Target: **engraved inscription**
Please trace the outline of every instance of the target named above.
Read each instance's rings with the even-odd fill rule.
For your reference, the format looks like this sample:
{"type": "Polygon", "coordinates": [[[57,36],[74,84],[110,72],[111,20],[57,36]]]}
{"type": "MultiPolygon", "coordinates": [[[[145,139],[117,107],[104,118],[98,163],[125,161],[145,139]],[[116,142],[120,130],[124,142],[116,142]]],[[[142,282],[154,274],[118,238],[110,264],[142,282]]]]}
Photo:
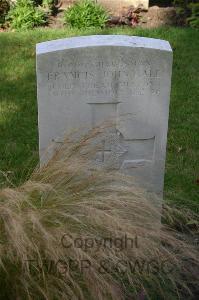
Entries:
{"type": "Polygon", "coordinates": [[[137,58],[128,59],[122,56],[117,58],[119,59],[109,61],[104,58],[97,61],[91,61],[87,56],[79,61],[75,57],[70,59],[65,57],[55,62],[57,70],[46,73],[46,78],[48,94],[49,96],[58,97],[87,96],[91,96],[96,97],[101,96],[118,99],[124,96],[133,97],[140,97],[144,96],[149,92],[155,96],[160,94],[160,70],[154,66],[152,67],[149,61],[136,59],[137,58]]]}

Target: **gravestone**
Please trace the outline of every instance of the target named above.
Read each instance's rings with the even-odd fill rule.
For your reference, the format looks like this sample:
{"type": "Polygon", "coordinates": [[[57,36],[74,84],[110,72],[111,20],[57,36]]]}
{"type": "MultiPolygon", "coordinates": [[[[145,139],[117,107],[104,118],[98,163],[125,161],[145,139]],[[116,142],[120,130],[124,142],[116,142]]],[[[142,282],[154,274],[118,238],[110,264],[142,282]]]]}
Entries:
{"type": "Polygon", "coordinates": [[[155,193],[162,193],[163,189],[169,108],[171,76],[172,70],[172,51],[170,45],[167,41],[148,38],[117,35],[76,37],[46,42],[37,44],[37,83],[38,99],[40,159],[42,164],[48,155],[44,154],[48,146],[54,141],[55,146],[62,142],[64,134],[83,127],[91,128],[111,118],[116,120],[114,127],[108,139],[104,141],[103,146],[97,154],[96,160],[99,164],[110,165],[115,169],[133,176],[140,185],[155,193]]]}

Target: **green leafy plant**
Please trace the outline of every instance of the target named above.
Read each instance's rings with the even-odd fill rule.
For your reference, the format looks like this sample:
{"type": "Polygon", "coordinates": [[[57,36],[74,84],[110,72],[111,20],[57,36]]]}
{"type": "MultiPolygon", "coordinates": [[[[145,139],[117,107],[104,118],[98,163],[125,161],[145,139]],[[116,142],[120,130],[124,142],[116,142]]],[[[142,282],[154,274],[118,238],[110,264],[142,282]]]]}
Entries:
{"type": "Polygon", "coordinates": [[[191,16],[187,18],[187,21],[190,26],[195,28],[199,28],[199,3],[190,3],[189,7],[191,11],[191,16]]]}
{"type": "Polygon", "coordinates": [[[192,27],[199,28],[199,4],[197,0],[174,0],[173,3],[173,4],[176,8],[177,15],[179,20],[180,20],[179,24],[184,23],[185,25],[189,25],[192,27]]]}
{"type": "Polygon", "coordinates": [[[10,8],[8,1],[6,0],[0,0],[0,27],[4,24],[6,17],[7,14],[9,10],[9,6],[10,8]]]}
{"type": "Polygon", "coordinates": [[[18,29],[30,29],[34,27],[42,25],[46,23],[46,13],[43,11],[41,7],[36,7],[32,1],[30,0],[18,0],[15,5],[11,7],[11,9],[8,14],[8,19],[10,22],[11,28],[18,29]]]}
{"type": "Polygon", "coordinates": [[[55,12],[58,4],[58,0],[43,0],[42,3],[42,7],[52,14],[53,13],[55,12]]]}
{"type": "Polygon", "coordinates": [[[36,6],[41,6],[43,1],[41,0],[32,0],[32,1],[35,7],[36,6]]]}
{"type": "Polygon", "coordinates": [[[65,21],[65,23],[73,27],[79,28],[98,27],[104,27],[108,19],[107,13],[106,12],[104,8],[97,4],[92,0],[81,0],[66,10],[64,17],[65,21]]]}
{"type": "Polygon", "coordinates": [[[59,3],[59,0],[32,0],[35,7],[39,7],[38,6],[42,7],[42,8],[47,14],[51,14],[55,13],[59,3]]]}

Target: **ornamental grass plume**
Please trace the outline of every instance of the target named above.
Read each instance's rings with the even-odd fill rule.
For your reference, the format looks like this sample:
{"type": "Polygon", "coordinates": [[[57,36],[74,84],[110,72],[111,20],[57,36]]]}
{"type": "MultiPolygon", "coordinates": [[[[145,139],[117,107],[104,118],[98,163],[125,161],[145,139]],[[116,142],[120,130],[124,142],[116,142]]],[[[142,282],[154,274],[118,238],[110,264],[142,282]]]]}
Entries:
{"type": "Polygon", "coordinates": [[[133,179],[114,170],[94,166],[91,161],[98,149],[98,143],[104,136],[104,128],[99,127],[94,129],[79,139],[67,136],[64,142],[46,165],[37,168],[26,182],[17,188],[5,188],[0,191],[0,230],[1,234],[0,243],[0,299],[80,299],[84,300],[93,299],[97,300],[112,299],[179,299],[185,295],[191,295],[193,285],[197,286],[196,273],[198,265],[198,256],[195,247],[177,238],[174,230],[167,225],[160,226],[161,211],[155,204],[159,200],[139,188],[133,183],[133,179]]]}

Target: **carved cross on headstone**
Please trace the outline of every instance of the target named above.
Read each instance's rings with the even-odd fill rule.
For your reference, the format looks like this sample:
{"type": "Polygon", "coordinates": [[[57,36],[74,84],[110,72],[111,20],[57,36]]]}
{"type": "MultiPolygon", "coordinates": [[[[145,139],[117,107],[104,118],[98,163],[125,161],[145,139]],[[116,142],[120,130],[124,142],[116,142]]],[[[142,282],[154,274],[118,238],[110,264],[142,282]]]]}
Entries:
{"type": "Polygon", "coordinates": [[[127,150],[120,143],[120,138],[116,129],[116,125],[118,113],[118,106],[121,102],[112,101],[110,102],[104,102],[101,101],[93,103],[88,103],[91,108],[91,117],[92,127],[95,127],[99,125],[104,121],[110,120],[112,125],[108,129],[108,133],[106,137],[101,142],[101,149],[97,152],[96,163],[108,167],[106,168],[120,169],[120,163],[121,157],[125,154],[127,150]]]}
{"type": "Polygon", "coordinates": [[[96,163],[100,164],[106,167],[106,168],[115,169],[119,169],[124,156],[127,151],[127,150],[120,142],[120,138],[116,131],[115,133],[108,133],[106,138],[102,141],[102,146],[101,150],[98,151],[96,157],[96,163]]]}
{"type": "Polygon", "coordinates": [[[92,123],[93,128],[98,125],[103,120],[102,116],[106,118],[105,120],[112,118],[113,124],[107,134],[106,138],[101,141],[101,149],[97,152],[96,159],[96,163],[111,169],[129,169],[134,168],[141,167],[148,163],[152,162],[153,156],[155,136],[144,139],[126,139],[123,135],[117,128],[118,105],[122,102],[98,102],[96,103],[87,103],[91,105],[92,123]]]}

